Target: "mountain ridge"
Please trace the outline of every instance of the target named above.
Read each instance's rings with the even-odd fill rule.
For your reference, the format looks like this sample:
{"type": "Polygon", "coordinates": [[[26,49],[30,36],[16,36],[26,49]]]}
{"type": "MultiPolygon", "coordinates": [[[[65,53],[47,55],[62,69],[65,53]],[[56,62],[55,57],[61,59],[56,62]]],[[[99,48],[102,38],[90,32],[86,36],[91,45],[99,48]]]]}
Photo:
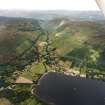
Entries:
{"type": "Polygon", "coordinates": [[[54,18],[65,17],[66,17],[74,21],[77,20],[84,21],[82,20],[87,21],[85,20],[94,21],[105,20],[103,14],[99,11],[68,11],[60,10],[46,11],[26,11],[12,10],[0,10],[0,16],[13,17],[20,17],[25,18],[23,17],[28,18],[30,18],[42,20],[47,20],[45,19],[50,20],[54,18]]]}

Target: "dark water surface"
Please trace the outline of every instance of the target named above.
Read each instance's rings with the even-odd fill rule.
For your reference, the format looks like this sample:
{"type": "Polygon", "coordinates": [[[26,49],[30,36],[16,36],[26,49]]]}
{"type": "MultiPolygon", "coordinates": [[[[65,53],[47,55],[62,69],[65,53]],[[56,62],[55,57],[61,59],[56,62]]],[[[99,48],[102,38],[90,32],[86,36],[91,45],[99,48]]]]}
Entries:
{"type": "Polygon", "coordinates": [[[0,79],[0,89],[2,87],[6,87],[6,83],[4,82],[5,81],[0,79]]]}
{"type": "Polygon", "coordinates": [[[39,83],[35,92],[35,93],[39,99],[49,104],[49,103],[55,105],[105,105],[105,83],[101,81],[94,80],[82,78],[77,77],[67,76],[62,73],[50,72],[42,77],[39,81],[39,83]]]}

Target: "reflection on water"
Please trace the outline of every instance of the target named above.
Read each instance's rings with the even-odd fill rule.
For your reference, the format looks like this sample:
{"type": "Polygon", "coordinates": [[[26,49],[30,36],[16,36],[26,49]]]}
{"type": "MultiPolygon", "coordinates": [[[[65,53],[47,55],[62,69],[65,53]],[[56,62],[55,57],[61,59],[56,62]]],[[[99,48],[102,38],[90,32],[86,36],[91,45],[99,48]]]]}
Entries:
{"type": "Polygon", "coordinates": [[[35,93],[39,99],[47,103],[54,103],[54,105],[105,105],[105,83],[101,81],[98,81],[89,79],[81,78],[77,77],[67,76],[62,73],[50,72],[42,77],[39,81],[39,83],[35,92],[35,93]]]}

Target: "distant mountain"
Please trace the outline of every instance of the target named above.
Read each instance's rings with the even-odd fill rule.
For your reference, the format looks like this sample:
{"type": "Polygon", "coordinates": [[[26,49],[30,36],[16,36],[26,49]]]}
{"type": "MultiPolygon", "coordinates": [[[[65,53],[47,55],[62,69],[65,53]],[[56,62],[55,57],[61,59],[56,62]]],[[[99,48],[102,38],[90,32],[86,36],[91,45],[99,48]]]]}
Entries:
{"type": "Polygon", "coordinates": [[[47,21],[45,20],[50,20],[54,18],[65,17],[66,17],[73,21],[77,20],[82,21],[88,21],[86,20],[90,21],[94,21],[105,20],[103,14],[99,11],[62,11],[64,10],[60,11],[25,11],[11,10],[12,11],[8,10],[0,10],[0,16],[13,17],[19,17],[32,18],[47,21]]]}

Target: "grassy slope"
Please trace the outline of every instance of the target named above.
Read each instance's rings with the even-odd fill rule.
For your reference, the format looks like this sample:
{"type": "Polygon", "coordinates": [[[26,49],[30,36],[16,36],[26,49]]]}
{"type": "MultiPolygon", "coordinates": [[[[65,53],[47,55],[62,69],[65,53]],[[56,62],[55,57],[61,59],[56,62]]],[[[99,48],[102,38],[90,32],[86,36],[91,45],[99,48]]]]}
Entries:
{"type": "MultiPolygon", "coordinates": [[[[75,57],[77,58],[75,59],[80,59],[83,54],[86,53],[86,50],[82,49],[82,50],[79,49],[84,48],[85,44],[87,44],[94,49],[100,51],[98,52],[103,52],[104,49],[105,39],[104,35],[105,31],[103,24],[102,24],[99,22],[73,22],[66,20],[67,23],[59,27],[57,27],[60,23],[63,20],[59,20],[61,21],[55,22],[53,20],[53,24],[49,22],[50,38],[52,40],[53,40],[52,46],[56,47],[58,52],[60,56],[67,56],[66,60],[68,60],[70,56],[75,57]],[[75,53],[73,53],[74,51],[75,53]],[[76,55],[74,54],[76,53],[76,55]],[[57,24],[54,24],[55,23],[57,24]],[[100,37],[101,36],[103,37],[100,37]],[[79,50],[76,50],[77,49],[79,50]]],[[[39,26],[37,22],[38,21],[28,20],[24,20],[18,19],[8,23],[5,23],[5,27],[0,32],[0,63],[4,63],[11,59],[12,56],[12,58],[20,54],[31,45],[29,39],[31,40],[35,39],[38,34],[38,32],[36,31],[39,26]]],[[[38,74],[43,74],[45,71],[45,69],[42,63],[36,64],[33,63],[28,65],[32,67],[30,69],[30,67],[25,71],[23,71],[21,75],[30,79],[33,80],[38,77],[34,77],[38,74]]],[[[23,100],[25,101],[19,103],[19,105],[32,105],[37,104],[37,99],[29,98],[27,100],[23,100]],[[29,102],[30,100],[30,104],[29,102]]],[[[20,88],[19,90],[17,86],[17,90],[21,91],[23,90],[19,87],[20,88]]],[[[43,41],[44,40],[44,36],[40,39],[43,41]]],[[[22,61],[20,61],[20,63],[25,63],[22,61]]],[[[0,68],[1,71],[4,68],[0,68]]],[[[48,69],[50,70],[49,66],[48,69]]],[[[39,105],[40,105],[40,103],[38,104],[39,105]]],[[[17,98],[18,100],[18,97],[17,98]]]]}
{"type": "Polygon", "coordinates": [[[15,20],[11,22],[11,21],[5,24],[5,28],[4,29],[0,31],[0,56],[1,60],[0,58],[1,63],[4,62],[5,62],[14,57],[18,55],[17,54],[21,52],[21,50],[22,50],[26,49],[24,48],[29,46],[28,43],[27,39],[31,39],[35,38],[38,33],[35,32],[37,27],[39,27],[38,24],[38,22],[36,21],[36,26],[34,26],[35,24],[33,22],[35,21],[29,20],[22,20],[17,19],[15,20]],[[33,29],[35,30],[32,30],[33,29]]]}
{"type": "MultiPolygon", "coordinates": [[[[67,60],[71,60],[75,58],[78,62],[79,59],[82,60],[84,59],[83,55],[85,56],[86,52],[87,54],[88,49],[86,48],[85,47],[86,43],[88,46],[87,45],[86,47],[92,48],[99,52],[100,52],[100,49],[102,53],[103,49],[102,49],[104,46],[104,35],[105,31],[103,23],[99,22],[72,22],[67,20],[66,19],[67,23],[57,28],[56,28],[60,23],[63,20],[59,19],[61,20],[57,19],[59,20],[54,20],[48,23],[48,26],[50,27],[46,28],[50,30],[50,38],[52,42],[52,46],[56,47],[58,52],[61,57],[63,56],[63,57],[65,56],[67,60]],[[101,36],[103,37],[98,37],[101,36]],[[59,36],[56,36],[57,35],[59,36]],[[103,47],[100,47],[101,46],[103,47]]],[[[44,69],[42,64],[40,64],[38,65],[33,65],[31,69],[28,71],[32,71],[31,73],[27,72],[23,73],[25,76],[30,78],[31,76],[29,75],[33,75],[35,71],[34,70],[41,72],[40,71],[42,70],[42,74],[44,69]],[[38,66],[40,65],[40,67],[38,66]],[[41,69],[43,68],[43,70],[41,69]],[[33,68],[35,69],[32,69],[33,68]]],[[[43,41],[43,38],[42,39],[43,41]]]]}
{"type": "MultiPolygon", "coordinates": [[[[55,34],[54,37],[54,46],[55,46],[60,49],[61,49],[61,53],[63,50],[64,54],[66,50],[69,51],[75,48],[80,47],[86,42],[90,42],[88,43],[90,44],[94,43],[99,44],[99,41],[98,38],[96,42],[94,38],[93,40],[92,38],[97,36],[98,33],[99,37],[101,33],[105,33],[102,31],[105,30],[105,29],[103,29],[99,30],[99,29],[101,26],[101,24],[92,22],[78,22],[80,23],[73,22],[71,23],[70,21],[70,24],[66,24],[55,31],[57,32],[53,33],[55,34]],[[56,37],[55,35],[57,34],[60,33],[60,36],[56,37]]],[[[104,40],[104,39],[100,37],[100,40],[104,40]]]]}
{"type": "MultiPolygon", "coordinates": [[[[26,51],[25,54],[26,55],[31,53],[31,49],[30,48],[32,44],[33,43],[29,40],[35,40],[36,38],[39,34],[40,30],[38,31],[37,31],[40,27],[38,22],[37,20],[27,19],[16,19],[18,18],[13,19],[9,18],[11,19],[6,18],[6,20],[1,20],[2,22],[0,25],[1,30],[0,31],[0,77],[4,75],[5,75],[9,76],[5,78],[8,82],[10,74],[9,72],[11,71],[12,73],[16,71],[17,71],[17,67],[16,69],[15,66],[24,64],[28,64],[29,60],[29,59],[33,59],[31,58],[27,58],[27,60],[25,59],[24,61],[20,59],[20,61],[14,58],[20,55],[27,49],[29,49],[26,54],[26,51]],[[13,66],[8,66],[7,63],[8,61],[10,65],[11,63],[12,65],[13,66]],[[3,66],[1,65],[2,63],[3,65],[3,66]],[[15,60],[10,60],[13,59],[15,60]]],[[[24,85],[20,86],[18,86],[14,87],[13,91],[15,91],[7,98],[14,102],[17,105],[43,105],[34,97],[30,97],[30,85],[27,89],[25,85],[25,88],[24,89],[24,85]]],[[[22,73],[22,76],[26,77],[32,80],[36,79],[34,78],[36,73],[44,73],[42,64],[38,64],[37,66],[33,66],[31,69],[31,73],[29,70],[27,74],[26,71],[22,73]]],[[[1,100],[0,98],[0,105],[12,105],[7,101],[3,102],[2,98],[1,100]]],[[[4,96],[5,98],[5,94],[3,94],[4,96]]]]}
{"type": "MultiPolygon", "coordinates": [[[[51,38],[53,41],[53,46],[57,48],[58,52],[59,53],[61,57],[66,57],[65,59],[69,60],[76,59],[78,63],[79,58],[80,59],[83,60],[84,58],[81,59],[81,56],[84,55],[86,56],[87,52],[84,49],[84,47],[86,47],[88,52],[92,49],[98,53],[100,57],[97,60],[95,65],[94,66],[90,65],[92,66],[90,67],[94,67],[98,69],[104,70],[105,66],[104,55],[103,56],[105,45],[105,28],[104,24],[100,21],[94,22],[83,21],[75,22],[62,19],[62,21],[60,18],[60,20],[56,19],[50,22],[49,21],[49,25],[48,29],[50,29],[51,34],[51,38]],[[59,26],[62,22],[63,20],[65,23],[59,27],[59,26]],[[76,50],[77,48],[78,50],[78,51],[76,50]],[[51,31],[52,28],[52,33],[51,31]],[[82,49],[84,50],[81,50],[82,49]],[[75,53],[72,53],[73,52],[75,53]],[[80,56],[77,56],[78,55],[80,56]]],[[[87,54],[90,56],[92,55],[87,54]]],[[[95,59],[94,57],[93,59],[95,59]]]]}

